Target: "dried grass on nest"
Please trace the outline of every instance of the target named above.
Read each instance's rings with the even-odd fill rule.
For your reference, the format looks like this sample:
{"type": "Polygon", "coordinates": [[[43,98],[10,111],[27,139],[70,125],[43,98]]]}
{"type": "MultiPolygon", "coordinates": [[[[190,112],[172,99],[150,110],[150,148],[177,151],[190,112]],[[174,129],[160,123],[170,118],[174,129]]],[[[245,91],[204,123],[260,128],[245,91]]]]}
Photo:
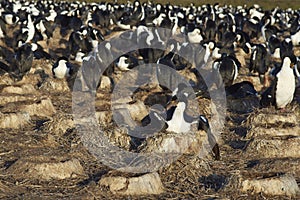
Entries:
{"type": "MultiPolygon", "coordinates": [[[[174,194],[179,196],[184,195],[185,197],[196,198],[202,198],[209,195],[209,191],[215,190],[213,188],[207,188],[207,184],[206,186],[205,183],[201,183],[200,177],[212,178],[211,177],[212,170],[210,165],[212,165],[209,160],[205,159],[199,158],[195,155],[192,156],[188,155],[184,155],[175,162],[170,165],[165,167],[160,171],[160,175],[163,183],[168,193],[174,194]]],[[[210,180],[213,182],[215,180],[210,180]]]]}
{"type": "Polygon", "coordinates": [[[300,107],[299,105],[293,104],[294,105],[290,105],[287,107],[285,113],[280,110],[275,109],[275,107],[271,107],[260,109],[258,109],[249,115],[245,121],[242,124],[248,127],[262,126],[266,128],[270,126],[273,127],[279,127],[283,126],[288,123],[293,124],[298,124],[299,122],[298,118],[299,120],[300,112],[298,112],[298,111],[300,107]]]}

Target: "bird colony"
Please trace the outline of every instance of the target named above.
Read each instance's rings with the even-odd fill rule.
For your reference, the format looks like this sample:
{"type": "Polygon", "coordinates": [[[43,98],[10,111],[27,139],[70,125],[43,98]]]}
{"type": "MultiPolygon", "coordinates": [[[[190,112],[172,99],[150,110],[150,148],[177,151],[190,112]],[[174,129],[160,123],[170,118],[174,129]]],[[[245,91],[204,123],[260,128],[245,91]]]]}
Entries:
{"type": "MultiPolygon", "coordinates": [[[[63,198],[103,198],[122,199],[129,196],[134,199],[165,199],[250,198],[265,197],[273,199],[299,198],[300,164],[300,10],[276,8],[267,10],[257,5],[237,6],[214,4],[180,6],[168,3],[164,4],[138,1],[123,3],[100,2],[96,3],[42,0],[33,1],[17,0],[2,0],[0,4],[0,154],[0,198],[23,198],[28,199],[44,197],[63,198]],[[139,173],[129,172],[107,165],[87,147],[74,119],[72,103],[78,106],[91,103],[94,109],[83,106],[77,110],[82,119],[93,113],[108,142],[127,152],[144,155],[154,152],[160,155],[181,154],[172,161],[157,168],[141,160],[122,160],[130,167],[141,166],[139,173]],[[220,119],[224,121],[221,129],[214,131],[216,116],[212,113],[219,105],[212,100],[217,90],[223,95],[220,119]],[[78,91],[81,98],[74,98],[78,91]],[[86,98],[91,102],[81,102],[86,98]]],[[[101,156],[110,162],[114,162],[114,152],[109,156],[101,156]]]]}

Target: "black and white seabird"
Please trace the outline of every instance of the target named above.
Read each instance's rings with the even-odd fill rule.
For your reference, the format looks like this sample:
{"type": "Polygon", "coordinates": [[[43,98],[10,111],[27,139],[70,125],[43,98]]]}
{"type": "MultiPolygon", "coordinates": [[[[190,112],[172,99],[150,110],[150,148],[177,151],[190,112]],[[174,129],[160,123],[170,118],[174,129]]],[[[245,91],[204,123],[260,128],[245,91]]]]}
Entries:
{"type": "Polygon", "coordinates": [[[135,67],[139,65],[139,63],[138,59],[133,56],[129,54],[125,54],[127,55],[123,55],[118,58],[116,62],[116,66],[122,71],[127,71],[134,68],[135,67]]]}
{"type": "Polygon", "coordinates": [[[192,23],[191,23],[187,25],[187,36],[188,42],[195,44],[199,44],[203,41],[204,37],[202,34],[201,30],[198,26],[197,28],[196,25],[192,23]]]}
{"type": "Polygon", "coordinates": [[[81,70],[80,68],[82,75],[81,80],[82,84],[86,86],[86,87],[90,92],[94,92],[97,90],[100,85],[100,78],[102,70],[99,65],[97,60],[95,57],[95,56],[90,55],[83,58],[83,60],[81,70]]]}
{"type": "Polygon", "coordinates": [[[16,68],[17,69],[13,70],[13,77],[17,79],[17,80],[21,80],[26,73],[29,72],[32,66],[34,56],[31,45],[28,43],[24,43],[19,47],[15,53],[13,61],[14,65],[15,63],[16,68]]]}
{"type": "Polygon", "coordinates": [[[53,66],[52,68],[52,72],[54,77],[59,79],[63,79],[69,77],[72,73],[73,68],[66,57],[60,57],[53,66]]]}
{"type": "Polygon", "coordinates": [[[216,26],[216,22],[213,20],[207,17],[206,16],[204,27],[205,25],[204,32],[205,38],[209,40],[215,40],[216,35],[216,31],[217,27],[216,26]]]}
{"type": "Polygon", "coordinates": [[[233,112],[240,113],[248,113],[253,112],[255,108],[259,108],[260,107],[260,103],[258,95],[258,93],[251,82],[247,81],[241,81],[243,82],[236,83],[226,88],[227,104],[228,109],[233,112]]]}
{"type": "MultiPolygon", "coordinates": [[[[221,77],[225,87],[232,85],[233,81],[237,78],[238,74],[238,71],[241,66],[240,62],[234,57],[232,56],[223,55],[222,58],[216,60],[213,64],[213,70],[215,75],[221,77]]],[[[220,79],[216,78],[216,80],[220,80],[220,82],[218,84],[220,87],[221,81],[220,79]]]]}
{"type": "Polygon", "coordinates": [[[265,46],[261,44],[255,44],[257,45],[253,45],[253,48],[250,60],[249,71],[252,72],[258,72],[261,84],[265,84],[263,85],[266,86],[268,85],[268,78],[266,73],[268,72],[270,62],[267,51],[266,46],[265,46]]]}
{"type": "Polygon", "coordinates": [[[187,102],[183,101],[179,101],[177,105],[170,108],[167,113],[167,122],[166,120],[167,125],[168,125],[166,130],[169,132],[182,133],[186,133],[190,131],[191,130],[191,126],[194,120],[195,119],[191,117],[186,114],[187,102]]]}
{"type": "Polygon", "coordinates": [[[277,73],[276,78],[275,95],[276,107],[279,108],[283,108],[290,103],[293,99],[294,94],[295,90],[295,78],[294,74],[293,69],[296,63],[295,57],[291,58],[286,56],[283,60],[282,66],[281,70],[277,73]]]}
{"type": "Polygon", "coordinates": [[[199,117],[198,126],[198,130],[202,130],[206,131],[207,136],[208,138],[208,142],[212,149],[212,151],[214,155],[215,160],[220,160],[220,153],[219,146],[214,135],[212,134],[208,120],[204,115],[200,115],[199,117]]]}
{"type": "MultiPolygon", "coordinates": [[[[167,49],[165,53],[166,54],[162,56],[162,57],[158,59],[157,64],[161,64],[167,66],[176,70],[177,70],[177,67],[173,61],[173,59],[177,50],[177,41],[173,40],[171,40],[170,40],[168,45],[167,43],[167,49]]],[[[179,68],[178,70],[180,70],[179,68]]]]}
{"type": "Polygon", "coordinates": [[[288,104],[292,102],[293,99],[296,86],[296,81],[294,73],[294,68],[296,63],[296,59],[295,55],[290,57],[285,57],[282,62],[281,67],[281,69],[276,73],[275,78],[270,87],[265,90],[262,94],[261,105],[264,107],[271,105],[274,105],[276,108],[281,109],[285,108],[288,104]]]}
{"type": "Polygon", "coordinates": [[[270,51],[271,57],[278,59],[280,59],[281,58],[280,53],[281,41],[279,40],[280,39],[275,36],[277,35],[272,35],[269,39],[268,44],[267,42],[270,51]]]}
{"type": "Polygon", "coordinates": [[[285,38],[281,43],[280,52],[280,56],[282,60],[286,57],[288,56],[292,56],[294,54],[293,49],[293,44],[291,39],[289,38],[285,38]]]}
{"type": "Polygon", "coordinates": [[[34,54],[34,58],[37,59],[51,59],[51,55],[45,51],[44,50],[42,46],[36,43],[31,43],[31,50],[32,50],[34,54]]]}
{"type": "Polygon", "coordinates": [[[189,93],[191,92],[186,91],[184,86],[187,86],[184,84],[179,84],[177,88],[174,90],[172,95],[176,95],[177,106],[176,104],[168,109],[167,108],[167,113],[166,122],[167,126],[166,131],[170,132],[179,133],[186,133],[192,130],[191,129],[192,124],[198,123],[196,118],[193,116],[191,116],[186,113],[188,106],[188,99],[191,94],[189,93]]]}
{"type": "Polygon", "coordinates": [[[208,62],[210,58],[214,59],[216,58],[212,58],[213,52],[214,54],[214,48],[215,50],[216,46],[215,42],[211,41],[210,41],[206,43],[203,43],[203,45],[197,45],[199,46],[195,48],[194,53],[195,51],[194,57],[195,61],[195,65],[198,67],[200,67],[204,65],[208,62]]]}
{"type": "Polygon", "coordinates": [[[19,20],[19,16],[18,18],[17,14],[9,13],[2,13],[2,16],[7,24],[10,25],[15,25],[19,20]]]}

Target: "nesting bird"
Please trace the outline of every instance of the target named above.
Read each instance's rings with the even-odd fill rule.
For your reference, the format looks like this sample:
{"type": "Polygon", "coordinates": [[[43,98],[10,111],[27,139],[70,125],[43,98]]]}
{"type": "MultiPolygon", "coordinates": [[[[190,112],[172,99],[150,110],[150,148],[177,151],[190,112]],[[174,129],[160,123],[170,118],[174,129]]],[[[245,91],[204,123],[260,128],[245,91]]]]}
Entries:
{"type": "Polygon", "coordinates": [[[243,81],[234,84],[226,88],[227,104],[229,110],[238,113],[248,113],[252,112],[255,108],[259,108],[260,104],[259,100],[258,93],[251,82],[247,81],[243,81]]]}
{"type": "Polygon", "coordinates": [[[167,129],[166,130],[170,132],[181,133],[185,133],[190,131],[191,130],[191,126],[194,122],[195,124],[194,118],[186,114],[187,104],[187,99],[186,99],[182,101],[179,101],[177,105],[170,108],[167,112],[167,117],[166,121],[167,125],[167,129]]]}
{"type": "Polygon", "coordinates": [[[207,118],[199,113],[191,117],[188,98],[192,94],[196,94],[200,101],[209,96],[208,93],[223,80],[225,89],[228,110],[237,113],[248,113],[259,107],[259,103],[264,107],[272,104],[279,109],[285,108],[294,98],[299,100],[300,68],[300,61],[294,69],[295,59],[293,54],[298,52],[300,44],[299,11],[290,9],[286,10],[280,9],[269,10],[265,11],[258,6],[249,8],[206,4],[201,6],[174,6],[169,3],[165,5],[137,1],[125,4],[111,3],[93,3],[44,0],[34,1],[16,0],[2,0],[0,4],[0,75],[8,73],[17,81],[21,80],[23,76],[32,71],[37,75],[40,71],[47,73],[42,64],[45,59],[59,58],[52,67],[53,78],[65,80],[70,83],[78,67],[68,61],[74,60],[83,64],[78,74],[84,91],[90,90],[94,93],[99,88],[113,88],[115,80],[119,82],[121,73],[131,70],[140,64],[149,64],[149,74],[142,70],[138,70],[137,79],[134,84],[152,88],[154,82],[154,90],[161,89],[160,96],[152,97],[150,94],[144,102],[144,106],[149,106],[156,99],[163,107],[151,106],[149,114],[140,121],[141,127],[128,131],[136,132],[140,131],[145,138],[155,131],[160,129],[164,132],[173,132],[169,135],[187,133],[197,125],[199,130],[204,130],[208,137],[209,144],[213,149],[216,160],[220,158],[220,154],[216,139],[211,130],[207,118]],[[243,63],[249,63],[250,72],[258,73],[260,81],[255,87],[270,86],[263,92],[260,100],[252,82],[244,81],[235,83],[238,79],[245,80],[253,77],[245,77],[247,69],[241,67],[239,60],[243,63]],[[182,84],[176,85],[180,80],[174,73],[185,77],[192,87],[182,84]],[[281,66],[272,71],[274,80],[268,78],[270,68],[275,65],[281,59],[281,66]],[[123,32],[114,40],[106,41],[116,35],[119,30],[129,30],[123,32]],[[177,86],[172,88],[172,93],[166,86],[177,86]],[[30,70],[33,65],[39,68],[30,70]],[[248,55],[243,56],[240,50],[248,55]],[[216,76],[218,83],[214,82],[216,76]],[[148,78],[152,81],[149,85],[148,78]],[[273,81],[269,85],[268,80],[273,81]],[[38,59],[43,61],[34,62],[38,59]],[[237,77],[240,72],[241,76],[237,77]]]}
{"type": "MultiPolygon", "coordinates": [[[[225,87],[232,85],[233,81],[237,78],[238,74],[238,71],[241,66],[240,62],[234,57],[232,56],[223,55],[223,57],[219,59],[216,60],[213,64],[213,71],[215,71],[216,76],[220,76],[221,77],[225,87]]],[[[221,81],[219,78],[220,82],[218,84],[220,87],[221,81]]]]}
{"type": "Polygon", "coordinates": [[[54,77],[58,79],[63,79],[69,77],[72,73],[73,69],[72,65],[71,65],[66,57],[60,57],[55,63],[52,68],[52,72],[54,77]]]}
{"type": "Polygon", "coordinates": [[[127,71],[139,65],[138,59],[128,54],[126,55],[121,56],[117,59],[116,64],[116,66],[122,71],[127,71]]]}

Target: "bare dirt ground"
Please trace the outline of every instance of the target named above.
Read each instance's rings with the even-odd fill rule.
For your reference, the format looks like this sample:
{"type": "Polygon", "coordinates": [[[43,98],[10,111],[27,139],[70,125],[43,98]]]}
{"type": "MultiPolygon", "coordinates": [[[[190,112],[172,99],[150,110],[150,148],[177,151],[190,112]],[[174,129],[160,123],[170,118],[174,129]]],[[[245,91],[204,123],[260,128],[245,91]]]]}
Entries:
{"type": "MultiPolygon", "coordinates": [[[[112,188],[101,185],[99,181],[105,177],[121,176],[126,177],[135,177],[140,175],[121,173],[102,164],[84,147],[79,137],[77,130],[74,125],[72,113],[72,94],[65,80],[55,80],[51,73],[52,61],[36,60],[30,73],[20,82],[14,82],[6,75],[0,76],[0,144],[0,199],[164,199],[300,199],[299,195],[291,189],[300,186],[300,148],[300,105],[295,102],[288,106],[284,112],[271,108],[258,110],[250,114],[241,115],[227,112],[226,122],[219,142],[222,160],[215,161],[210,154],[206,157],[199,159],[196,154],[187,153],[171,164],[162,168],[158,171],[163,187],[163,193],[155,195],[123,195],[111,192],[112,188]],[[288,182],[272,183],[282,178],[287,177],[288,182]],[[37,72],[42,68],[46,74],[37,72]],[[273,190],[269,191],[269,185],[273,190]]],[[[110,93],[104,89],[99,89],[96,101],[96,110],[99,114],[100,122],[110,130],[115,128],[111,120],[110,105],[110,93]]],[[[259,77],[248,77],[247,69],[243,66],[239,80],[251,80],[257,83],[259,77]]],[[[208,99],[198,98],[200,107],[206,107],[208,99]]],[[[59,47],[58,41],[51,41],[49,48],[59,47]]],[[[126,150],[126,140],[123,146],[126,150]]]]}

